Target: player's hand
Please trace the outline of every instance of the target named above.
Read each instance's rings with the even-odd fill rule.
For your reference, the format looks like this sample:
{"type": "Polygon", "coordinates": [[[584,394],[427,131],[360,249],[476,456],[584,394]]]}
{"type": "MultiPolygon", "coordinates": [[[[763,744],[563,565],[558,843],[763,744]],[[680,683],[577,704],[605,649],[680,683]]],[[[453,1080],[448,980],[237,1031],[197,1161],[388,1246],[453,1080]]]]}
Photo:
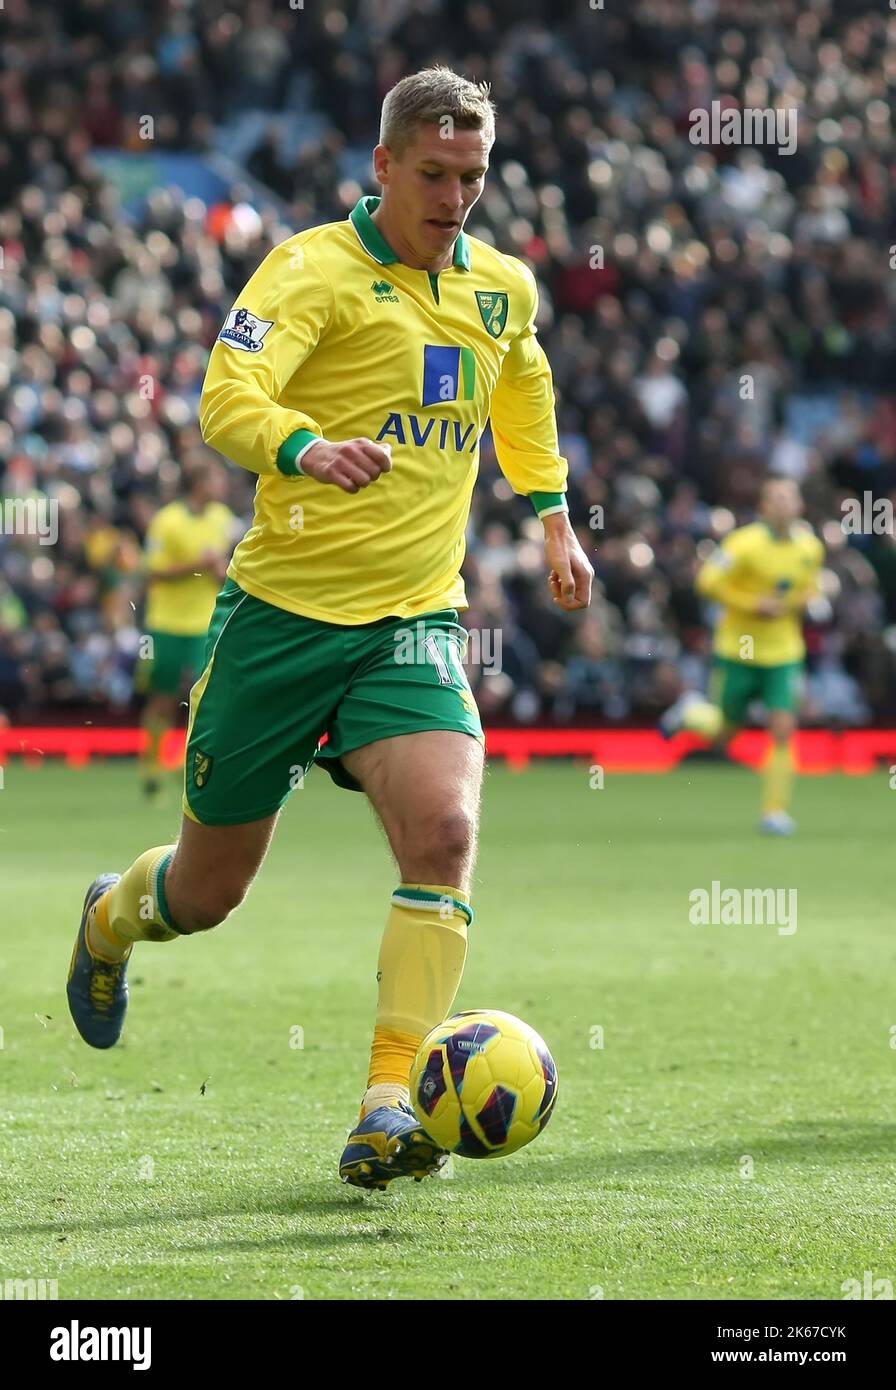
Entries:
{"type": "Polygon", "coordinates": [[[392,468],[391,450],[366,438],[358,438],[334,444],[323,441],[310,447],[303,456],[300,465],[304,473],[322,483],[334,484],[349,493],[355,494],[392,468]]]}
{"type": "Polygon", "coordinates": [[[229,562],[229,555],[223,552],[210,549],[202,553],[199,560],[199,569],[210,574],[214,577],[223,582],[229,562]]]}
{"type": "Polygon", "coordinates": [[[567,513],[557,513],[544,519],[545,535],[545,554],[549,569],[548,583],[554,602],[567,612],[587,607],[590,603],[594,570],[581,546],[569,521],[567,513]]]}
{"type": "Polygon", "coordinates": [[[768,618],[780,618],[786,611],[786,602],[781,598],[776,596],[768,595],[759,598],[756,603],[756,613],[760,616],[768,618]]]}

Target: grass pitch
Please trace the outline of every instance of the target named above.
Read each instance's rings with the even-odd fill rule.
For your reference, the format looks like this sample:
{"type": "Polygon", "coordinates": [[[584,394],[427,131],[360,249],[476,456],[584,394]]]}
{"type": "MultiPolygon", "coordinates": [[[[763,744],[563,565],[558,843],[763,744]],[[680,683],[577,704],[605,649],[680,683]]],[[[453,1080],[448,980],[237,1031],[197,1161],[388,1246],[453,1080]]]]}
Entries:
{"type": "Polygon", "coordinates": [[[841,1298],[846,1279],[894,1278],[896,1026],[892,795],[885,778],[807,778],[798,788],[796,840],[768,841],[756,836],[757,782],[748,770],[688,766],[666,777],[607,777],[603,790],[591,789],[586,766],[553,763],[515,774],[496,764],[487,775],[471,949],[458,1007],[496,1007],[520,1014],[545,1035],[559,1064],[560,1092],[553,1121],[530,1148],[503,1162],[453,1161],[454,1176],[367,1197],[338,1183],[336,1163],[366,1078],[378,942],[397,874],[365,802],[314,771],[288,804],[271,855],[245,907],[226,925],[197,939],[137,947],[131,965],[131,1009],[123,1044],[104,1054],[82,1044],[69,1018],[63,988],[83,894],[89,879],[175,837],[178,811],[143,808],[130,764],[31,768],[10,763],[0,797],[0,1155],[0,1277],[57,1279],[59,1298],[334,1299],[841,1298]],[[717,880],[724,887],[797,889],[798,931],[784,936],[772,925],[692,925],[689,894],[717,880]]]}

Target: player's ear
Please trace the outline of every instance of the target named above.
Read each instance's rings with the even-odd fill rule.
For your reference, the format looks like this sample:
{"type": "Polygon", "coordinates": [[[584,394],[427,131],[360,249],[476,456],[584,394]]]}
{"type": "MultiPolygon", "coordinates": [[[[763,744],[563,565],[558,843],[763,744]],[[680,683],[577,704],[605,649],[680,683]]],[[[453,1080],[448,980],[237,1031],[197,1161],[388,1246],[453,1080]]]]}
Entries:
{"type": "Polygon", "coordinates": [[[391,163],[391,151],[384,145],[378,143],[373,152],[373,165],[376,178],[379,183],[384,184],[388,182],[391,163]]]}

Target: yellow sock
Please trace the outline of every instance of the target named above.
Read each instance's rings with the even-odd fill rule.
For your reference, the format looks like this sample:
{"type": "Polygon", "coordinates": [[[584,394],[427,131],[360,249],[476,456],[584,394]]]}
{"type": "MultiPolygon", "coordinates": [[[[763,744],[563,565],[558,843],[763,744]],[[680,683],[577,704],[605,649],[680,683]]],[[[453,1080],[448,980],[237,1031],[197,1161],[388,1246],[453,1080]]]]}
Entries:
{"type": "Polygon", "coordinates": [[[176,847],[168,845],[148,850],[127,870],[118,883],[100,898],[88,918],[87,943],[91,953],[104,959],[116,961],[126,957],[135,941],[166,941],[174,939],[181,934],[171,924],[164,892],[164,873],[171,861],[176,847]]]}
{"type": "Polygon", "coordinates": [[[161,753],[161,743],[170,726],[164,719],[154,717],[146,720],[143,726],[147,736],[147,742],[140,758],[140,764],[144,779],[152,779],[159,776],[162,772],[161,753]]]}
{"type": "Polygon", "coordinates": [[[767,815],[776,812],[787,811],[791,797],[794,769],[791,741],[784,743],[773,742],[763,766],[763,814],[767,815]]]}
{"type": "Polygon", "coordinates": [[[375,1085],[388,1085],[406,1088],[411,1065],[423,1034],[410,1034],[388,1028],[377,1023],[374,1028],[368,1076],[368,1090],[375,1085]]]}
{"type": "Polygon", "coordinates": [[[377,1083],[368,1086],[361,1106],[360,1115],[361,1120],[372,1110],[383,1105],[395,1105],[400,1102],[409,1103],[409,1088],[407,1084],[401,1085],[397,1083],[377,1083]]]}
{"type": "Polygon", "coordinates": [[[449,1014],[458,990],[465,962],[468,924],[473,920],[472,909],[457,888],[437,885],[403,884],[395,891],[381,946],[378,971],[379,995],[368,1082],[361,1114],[390,1098],[406,1099],[410,1067],[422,1037],[449,1014]]]}

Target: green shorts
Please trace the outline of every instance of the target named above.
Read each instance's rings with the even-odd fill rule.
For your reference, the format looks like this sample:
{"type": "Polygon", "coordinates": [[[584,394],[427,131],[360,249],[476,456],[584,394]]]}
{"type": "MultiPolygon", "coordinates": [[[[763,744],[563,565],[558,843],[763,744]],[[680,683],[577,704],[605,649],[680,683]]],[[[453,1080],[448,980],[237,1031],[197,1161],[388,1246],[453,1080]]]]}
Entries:
{"type": "Polygon", "coordinates": [[[150,630],[148,634],[152,640],[152,657],[138,662],[135,677],[135,686],[139,693],[179,695],[185,686],[194,682],[203,667],[206,642],[206,633],[193,636],[174,634],[150,630]]]}
{"type": "Polygon", "coordinates": [[[340,763],[340,755],[380,739],[429,729],[462,731],[485,743],[478,710],[461,662],[468,636],[453,608],[408,619],[391,617],[356,626],[330,624],[288,612],[248,594],[229,578],[219,594],[207,637],[205,669],[191,692],[183,809],[193,820],[210,825],[240,824],[272,816],[304,781],[304,775],[316,761],[346,790],[363,790],[340,763]]]}
{"type": "Polygon", "coordinates": [[[748,706],[753,700],[760,700],[768,710],[784,710],[794,713],[798,711],[803,669],[803,662],[793,662],[770,666],[759,666],[754,663],[715,656],[711,690],[713,702],[720,706],[727,723],[740,726],[746,721],[748,706]]]}

